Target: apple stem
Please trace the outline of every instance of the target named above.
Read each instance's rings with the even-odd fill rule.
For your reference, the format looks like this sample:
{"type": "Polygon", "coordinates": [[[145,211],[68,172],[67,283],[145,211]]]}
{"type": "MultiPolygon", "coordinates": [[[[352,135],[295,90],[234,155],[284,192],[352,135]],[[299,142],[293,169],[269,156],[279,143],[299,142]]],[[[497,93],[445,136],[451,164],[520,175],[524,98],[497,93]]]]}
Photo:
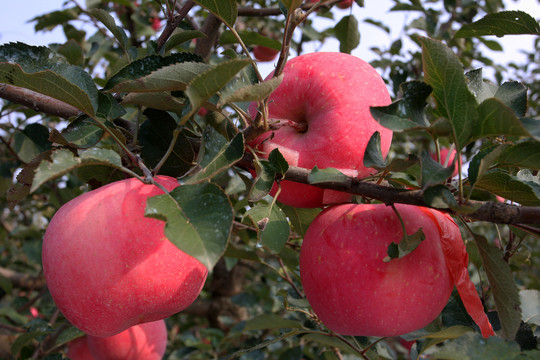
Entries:
{"type": "Polygon", "coordinates": [[[308,130],[308,126],[306,121],[302,121],[298,122],[287,119],[271,119],[272,121],[270,124],[270,129],[273,130],[277,130],[283,127],[284,126],[289,126],[293,128],[298,132],[300,133],[304,133],[308,130]]]}

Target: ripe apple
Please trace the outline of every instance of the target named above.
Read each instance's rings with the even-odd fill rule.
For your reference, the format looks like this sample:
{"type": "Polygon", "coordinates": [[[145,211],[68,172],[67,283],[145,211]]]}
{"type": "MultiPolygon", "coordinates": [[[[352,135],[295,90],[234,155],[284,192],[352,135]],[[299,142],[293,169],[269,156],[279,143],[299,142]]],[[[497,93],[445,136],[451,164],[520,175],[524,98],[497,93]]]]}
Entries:
{"type": "Polygon", "coordinates": [[[161,360],[166,350],[167,338],[167,331],[165,323],[162,319],[154,322],[145,323],[131,327],[116,335],[109,337],[95,337],[88,335],[77,339],[69,343],[67,355],[72,360],[161,360]]]}
{"type": "MultiPolygon", "coordinates": [[[[58,308],[71,323],[91,336],[113,336],[132,326],[165,318],[182,310],[191,304],[201,291],[207,276],[207,268],[196,259],[180,250],[164,236],[164,221],[143,217],[147,198],[164,193],[157,185],[144,184],[137,179],[133,178],[112,183],[79,196],[62,206],[53,217],[44,235],[42,255],[43,269],[49,290],[58,308]]],[[[159,175],[154,180],[170,191],[179,185],[176,179],[159,175]]]]}
{"type": "MultiPolygon", "coordinates": [[[[317,165],[320,169],[330,167],[338,169],[350,176],[365,177],[376,171],[363,166],[364,151],[370,138],[375,131],[380,131],[383,156],[387,154],[391,143],[392,131],[379,125],[370,114],[370,106],[387,106],[391,101],[386,85],[376,70],[366,62],[349,54],[329,52],[303,54],[288,61],[283,72],[284,77],[278,88],[271,94],[268,104],[268,121],[280,122],[282,126],[272,133],[268,132],[253,140],[250,145],[261,152],[261,156],[265,157],[277,147],[289,164],[310,169],[317,165]]],[[[350,201],[351,195],[341,192],[321,189],[313,186],[286,181],[281,181],[282,190],[278,198],[281,203],[296,207],[318,207],[328,204],[350,201]]],[[[250,115],[254,118],[258,110],[255,102],[250,105],[250,115]]]]}
{"type": "MultiPolygon", "coordinates": [[[[454,150],[453,148],[451,152],[448,148],[441,148],[440,151],[440,162],[443,166],[448,167],[452,164],[453,164],[457,153],[455,149],[454,150]]],[[[452,176],[456,176],[457,175],[459,170],[459,166],[458,163],[454,163],[455,169],[452,175],[452,176]]],[[[432,153],[431,156],[433,160],[437,161],[437,157],[436,153],[432,153]]]]}
{"type": "Polygon", "coordinates": [[[493,336],[494,332],[484,311],[483,305],[467,272],[468,258],[459,228],[450,216],[439,211],[410,205],[396,204],[396,208],[400,215],[408,235],[415,233],[421,228],[425,238],[413,251],[397,259],[385,261],[389,244],[401,242],[403,231],[399,218],[392,208],[382,204],[343,204],[328,207],[315,218],[305,234],[300,254],[300,274],[306,297],[319,319],[330,329],[343,335],[387,337],[401,335],[423,328],[435,319],[445,306],[455,285],[468,313],[479,327],[484,337],[493,336]]]}
{"type": "Polygon", "coordinates": [[[268,47],[262,46],[255,46],[253,49],[253,54],[256,59],[263,62],[273,61],[276,58],[280,51],[279,50],[268,47]]]}
{"type": "Polygon", "coordinates": [[[307,299],[320,320],[331,330],[344,335],[367,336],[397,336],[425,327],[439,315],[450,297],[454,283],[446,265],[440,242],[441,237],[437,224],[417,206],[395,204],[409,236],[422,227],[425,238],[415,250],[403,257],[385,262],[388,247],[392,242],[399,243],[402,237],[402,227],[398,217],[391,207],[381,204],[343,204],[329,207],[316,217],[305,234],[300,255],[300,274],[307,299]]]}

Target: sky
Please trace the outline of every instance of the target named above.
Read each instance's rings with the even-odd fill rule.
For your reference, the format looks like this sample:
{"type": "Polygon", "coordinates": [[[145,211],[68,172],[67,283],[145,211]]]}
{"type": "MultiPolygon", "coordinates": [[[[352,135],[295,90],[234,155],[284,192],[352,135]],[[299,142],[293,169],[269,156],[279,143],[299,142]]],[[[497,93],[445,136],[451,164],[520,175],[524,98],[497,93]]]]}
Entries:
{"type": "MultiPolygon", "coordinates": [[[[363,8],[354,5],[352,9],[353,14],[359,19],[361,36],[360,46],[354,50],[353,54],[367,61],[373,60],[377,56],[370,50],[370,46],[389,47],[391,43],[400,37],[399,33],[405,23],[419,16],[417,12],[389,12],[390,7],[395,3],[390,0],[366,0],[363,8]],[[392,27],[391,33],[389,34],[370,24],[363,22],[364,18],[369,18],[380,21],[392,27]]],[[[51,32],[34,33],[34,23],[27,22],[34,17],[63,7],[65,0],[3,0],[0,15],[0,44],[13,41],[21,41],[31,45],[46,45],[53,42],[64,42],[65,38],[61,29],[58,28],[51,32]]],[[[511,61],[523,64],[525,58],[521,53],[521,49],[533,50],[533,36],[519,35],[521,36],[508,36],[497,39],[503,46],[504,52],[493,52],[487,48],[483,49],[485,55],[494,59],[500,64],[505,64],[511,61]]],[[[535,18],[540,19],[540,0],[535,0],[506,1],[508,10],[523,10],[535,18]]],[[[308,46],[303,48],[307,51],[321,50],[326,51],[338,51],[339,47],[337,40],[326,41],[322,49],[308,46]]],[[[334,22],[319,18],[316,26],[320,29],[332,26],[334,22]]],[[[349,14],[351,10],[343,10],[335,9],[335,22],[342,17],[349,14]]],[[[267,73],[273,69],[272,62],[260,66],[262,74],[267,73]]],[[[404,46],[416,46],[411,43],[404,46]]]]}

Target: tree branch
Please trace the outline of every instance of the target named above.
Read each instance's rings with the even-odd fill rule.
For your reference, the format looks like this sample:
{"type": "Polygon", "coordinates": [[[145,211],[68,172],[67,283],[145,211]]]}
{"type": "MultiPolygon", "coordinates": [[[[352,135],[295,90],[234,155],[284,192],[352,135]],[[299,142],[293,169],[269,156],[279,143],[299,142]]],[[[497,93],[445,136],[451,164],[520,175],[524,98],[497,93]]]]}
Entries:
{"type": "MultiPolygon", "coordinates": [[[[424,201],[422,190],[408,190],[398,189],[363,181],[360,179],[352,177],[346,177],[345,181],[313,184],[311,185],[321,188],[342,191],[378,200],[387,204],[399,203],[425,207],[432,207],[424,201]]],[[[471,200],[465,204],[475,207],[480,206],[477,210],[470,214],[465,215],[468,218],[474,220],[505,224],[536,224],[540,223],[540,206],[518,206],[509,204],[493,202],[484,202],[471,200]]],[[[310,170],[297,167],[290,167],[285,176],[285,180],[309,184],[308,178],[310,170]]],[[[437,209],[452,214],[456,214],[451,209],[437,209]]]]}
{"type": "Polygon", "coordinates": [[[171,19],[167,19],[167,23],[164,29],[160,35],[157,41],[157,48],[158,52],[160,51],[174,31],[187,15],[191,9],[194,5],[194,1],[188,0],[185,5],[178,10],[178,14],[171,19]]]}
{"type": "Polygon", "coordinates": [[[61,101],[42,94],[28,89],[16,86],[0,83],[0,97],[12,102],[25,106],[36,111],[63,118],[68,118],[77,116],[81,113],[78,109],[68,104],[61,101]]]}
{"type": "Polygon", "coordinates": [[[42,289],[45,285],[45,280],[43,277],[30,275],[31,274],[20,273],[0,266],[0,275],[4,277],[14,284],[15,286],[26,289],[42,289]]]}

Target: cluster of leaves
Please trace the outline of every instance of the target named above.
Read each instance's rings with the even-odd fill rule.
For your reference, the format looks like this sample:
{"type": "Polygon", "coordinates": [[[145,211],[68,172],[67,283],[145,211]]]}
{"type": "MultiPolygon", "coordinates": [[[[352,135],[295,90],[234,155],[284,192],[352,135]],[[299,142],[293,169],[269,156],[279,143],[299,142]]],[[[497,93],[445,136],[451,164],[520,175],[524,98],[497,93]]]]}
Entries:
{"type": "MultiPolygon", "coordinates": [[[[336,37],[343,52],[351,52],[359,43],[358,20],[353,14],[344,15],[332,28],[318,33],[312,26],[317,17],[334,18],[330,0],[304,5],[301,0],[211,1],[164,2],[94,1],[81,8],[78,4],[35,18],[37,32],[61,26],[68,41],[41,48],[18,42],[0,45],[0,84],[21,87],[56,100],[72,115],[67,120],[7,101],[2,108],[2,142],[0,171],[1,203],[11,210],[0,213],[1,288],[0,329],[9,332],[5,338],[13,357],[61,359],[64,344],[81,334],[59,315],[42,281],[40,253],[41,237],[49,219],[60,206],[82,192],[128,176],[146,180],[156,173],[178,177],[183,185],[171,193],[148,200],[147,215],[166,221],[166,236],[181,249],[199,259],[212,273],[196,306],[167,320],[172,335],[167,354],[169,359],[205,359],[212,358],[339,359],[342,353],[365,358],[402,358],[409,355],[397,339],[346,337],[331,333],[318,322],[302,294],[298,270],[298,252],[304,232],[321,209],[297,209],[278,203],[268,195],[275,178],[299,173],[298,169],[291,169],[277,150],[266,159],[255,159],[245,146],[253,129],[260,130],[258,119],[251,119],[248,105],[256,101],[264,108],[266,98],[280,84],[281,76],[263,82],[256,64],[249,58],[249,46],[260,45],[302,53],[302,43],[336,37]],[[150,18],[163,15],[168,24],[159,35],[152,29],[150,18]],[[77,28],[81,19],[93,23],[93,35],[77,28]],[[301,5],[309,16],[304,18],[296,9],[301,5]],[[248,169],[256,167],[258,175],[254,180],[248,169]],[[178,17],[188,10],[190,17],[178,17]]],[[[365,164],[380,171],[376,178],[395,190],[393,202],[407,202],[402,189],[423,189],[416,201],[454,213],[462,222],[472,266],[483,297],[501,337],[481,340],[456,294],[438,319],[427,328],[400,339],[416,342],[411,355],[429,354],[434,358],[500,358],[533,358],[538,355],[533,330],[540,324],[540,297],[536,261],[540,260],[539,229],[529,222],[510,225],[466,222],[497,196],[525,206],[540,206],[539,152],[538,95],[537,67],[515,66],[527,82],[503,81],[504,69],[482,56],[479,43],[496,50],[499,44],[483,35],[540,34],[538,23],[526,13],[501,11],[502,1],[460,2],[445,1],[440,7],[418,1],[396,2],[393,11],[417,12],[421,16],[409,24],[406,36],[419,45],[418,52],[404,52],[400,38],[386,49],[372,49],[381,56],[372,64],[388,76],[396,100],[389,106],[372,108],[372,116],[396,134],[388,160],[381,156],[376,133],[366,151],[365,164]],[[447,181],[457,163],[445,167],[430,158],[428,151],[452,145],[469,165],[466,179],[461,168],[458,182],[447,181]],[[497,83],[484,81],[481,69],[470,69],[474,60],[495,68],[497,83]]],[[[334,169],[309,169],[304,181],[321,187],[347,184],[350,179],[334,169]]],[[[359,202],[378,198],[377,193],[388,187],[379,186],[376,192],[357,192],[359,202]]],[[[388,32],[388,26],[376,19],[363,20],[388,32]]],[[[490,208],[504,213],[508,209],[503,205],[490,208]]]]}

